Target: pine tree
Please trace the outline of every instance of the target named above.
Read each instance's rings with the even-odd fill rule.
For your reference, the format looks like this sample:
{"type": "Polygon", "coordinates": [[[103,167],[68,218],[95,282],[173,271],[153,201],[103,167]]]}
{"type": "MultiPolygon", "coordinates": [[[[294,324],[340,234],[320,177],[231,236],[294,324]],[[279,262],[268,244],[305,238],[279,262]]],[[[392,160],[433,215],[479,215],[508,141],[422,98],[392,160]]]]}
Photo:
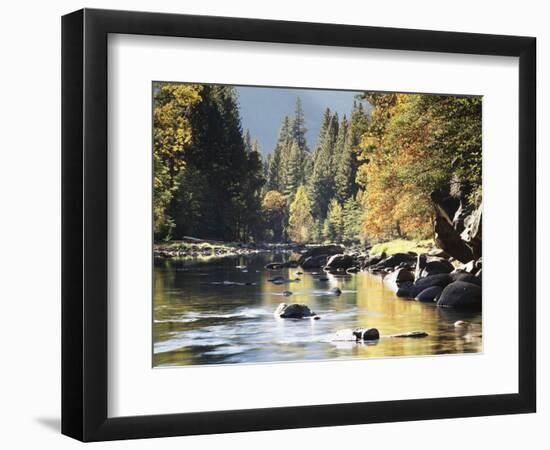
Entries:
{"type": "Polygon", "coordinates": [[[346,138],[343,147],[340,159],[338,163],[335,178],[336,197],[342,203],[357,194],[358,188],[356,180],[357,170],[359,166],[359,162],[357,158],[358,150],[361,141],[361,137],[366,130],[368,118],[361,103],[354,102],[349,124],[347,128],[346,138]]]}
{"type": "Polygon", "coordinates": [[[363,212],[360,204],[355,197],[350,197],[345,201],[343,208],[343,216],[344,220],[343,227],[343,241],[348,242],[355,242],[360,240],[363,217],[363,212]]]}
{"type": "Polygon", "coordinates": [[[329,201],[334,195],[334,170],[332,160],[333,160],[334,148],[338,132],[338,118],[337,114],[332,116],[328,107],[324,114],[323,125],[320,131],[319,144],[313,158],[313,168],[309,185],[309,193],[313,206],[314,216],[320,220],[322,220],[326,217],[329,201]]]}
{"type": "Polygon", "coordinates": [[[305,118],[300,97],[297,97],[296,102],[294,117],[292,121],[291,128],[291,136],[294,141],[296,141],[299,147],[303,151],[308,151],[306,139],[306,134],[307,130],[305,127],[305,118]]]}
{"type": "Polygon", "coordinates": [[[285,183],[283,193],[287,198],[292,199],[293,196],[298,188],[298,186],[302,184],[303,180],[303,153],[297,141],[292,141],[285,166],[285,183]]]}

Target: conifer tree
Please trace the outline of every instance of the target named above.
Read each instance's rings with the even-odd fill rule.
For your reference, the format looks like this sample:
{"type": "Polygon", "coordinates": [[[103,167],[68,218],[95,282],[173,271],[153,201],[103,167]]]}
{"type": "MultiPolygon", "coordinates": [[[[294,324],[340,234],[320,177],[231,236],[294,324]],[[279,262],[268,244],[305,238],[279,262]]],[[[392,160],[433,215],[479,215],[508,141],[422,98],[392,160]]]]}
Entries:
{"type": "Polygon", "coordinates": [[[320,132],[319,143],[314,156],[313,168],[309,186],[309,193],[314,210],[314,216],[320,220],[322,220],[326,217],[329,201],[334,195],[334,170],[332,161],[333,159],[334,148],[338,132],[338,118],[337,114],[331,115],[330,111],[328,107],[324,114],[323,125],[320,132]]]}
{"type": "Polygon", "coordinates": [[[308,151],[306,139],[306,134],[307,130],[305,127],[305,118],[300,97],[297,97],[294,115],[291,126],[291,136],[294,141],[296,141],[299,147],[303,151],[308,151]]]}

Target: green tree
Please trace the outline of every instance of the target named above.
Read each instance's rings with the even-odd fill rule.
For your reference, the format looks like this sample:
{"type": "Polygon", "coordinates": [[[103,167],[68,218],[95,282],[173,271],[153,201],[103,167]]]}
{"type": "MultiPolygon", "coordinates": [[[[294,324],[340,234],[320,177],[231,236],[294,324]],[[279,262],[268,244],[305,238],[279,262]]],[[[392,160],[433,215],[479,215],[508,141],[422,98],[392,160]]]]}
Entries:
{"type": "Polygon", "coordinates": [[[291,141],[287,158],[285,162],[284,194],[290,199],[292,198],[299,186],[303,183],[304,157],[303,151],[301,150],[297,141],[291,141]]]}
{"type": "Polygon", "coordinates": [[[343,241],[348,242],[355,242],[361,240],[363,219],[363,212],[360,204],[355,197],[350,197],[345,201],[343,208],[343,241]]]}
{"type": "Polygon", "coordinates": [[[357,158],[362,135],[366,130],[368,121],[368,117],[361,102],[358,103],[354,101],[354,103],[350,119],[349,125],[342,124],[341,127],[345,126],[346,132],[346,137],[344,145],[338,144],[341,149],[339,152],[339,158],[336,162],[335,189],[337,199],[342,203],[357,194],[358,186],[356,179],[359,162],[357,158]]]}
{"type": "Polygon", "coordinates": [[[311,213],[311,205],[305,188],[303,185],[298,188],[294,199],[290,206],[289,217],[289,236],[292,241],[300,243],[304,243],[309,241],[311,233],[311,229],[314,224],[313,217],[311,213]]]}
{"type": "Polygon", "coordinates": [[[313,212],[315,217],[322,220],[326,217],[329,201],[334,195],[335,188],[334,183],[334,174],[333,159],[334,149],[338,133],[338,119],[337,114],[332,115],[328,107],[324,114],[323,121],[323,125],[320,131],[319,144],[315,152],[311,177],[309,181],[309,193],[313,207],[313,212]]]}
{"type": "Polygon", "coordinates": [[[300,150],[304,151],[308,151],[307,146],[306,138],[306,134],[307,130],[305,126],[305,118],[300,97],[297,97],[294,115],[291,126],[291,137],[299,146],[300,150]]]}
{"type": "Polygon", "coordinates": [[[209,85],[202,85],[201,100],[194,105],[189,115],[189,121],[192,131],[192,138],[184,154],[185,167],[189,169],[189,178],[184,174],[176,199],[171,202],[170,210],[175,220],[175,236],[190,234],[200,237],[221,240],[253,240],[259,231],[261,202],[261,189],[264,182],[262,164],[260,154],[251,142],[250,135],[242,132],[236,92],[231,86],[209,85]]]}

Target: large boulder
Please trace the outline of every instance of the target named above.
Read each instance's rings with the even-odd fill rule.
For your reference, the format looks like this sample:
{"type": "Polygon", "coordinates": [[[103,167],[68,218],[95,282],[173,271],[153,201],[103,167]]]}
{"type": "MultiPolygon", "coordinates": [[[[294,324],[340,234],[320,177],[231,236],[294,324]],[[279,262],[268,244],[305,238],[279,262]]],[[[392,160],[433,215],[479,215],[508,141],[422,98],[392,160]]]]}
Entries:
{"type": "Polygon", "coordinates": [[[387,258],[387,254],[384,252],[380,253],[382,254],[373,255],[366,258],[365,258],[362,269],[363,268],[375,265],[379,263],[387,258]]]}
{"type": "Polygon", "coordinates": [[[460,183],[455,181],[451,185],[435,191],[431,193],[431,199],[434,206],[435,213],[434,226],[434,240],[437,246],[447,254],[464,263],[469,261],[474,258],[472,250],[461,237],[461,233],[464,229],[465,199],[465,193],[459,189],[460,183]]]}
{"type": "Polygon", "coordinates": [[[418,279],[415,283],[410,282],[401,284],[396,292],[397,297],[410,298],[414,298],[424,290],[433,286],[438,286],[443,288],[454,281],[450,274],[437,274],[418,279]]]}
{"type": "Polygon", "coordinates": [[[481,287],[475,284],[462,281],[455,281],[446,286],[443,290],[437,302],[438,307],[460,309],[481,310],[482,304],[482,292],[481,287]]]}
{"type": "Polygon", "coordinates": [[[398,291],[400,286],[406,283],[413,282],[414,280],[414,275],[409,269],[405,268],[400,268],[388,274],[384,279],[384,281],[393,291],[398,291]]]}
{"type": "Polygon", "coordinates": [[[324,268],[325,270],[330,271],[334,270],[341,269],[345,270],[356,265],[356,259],[351,255],[338,254],[330,256],[324,268]]]}
{"type": "Polygon", "coordinates": [[[465,272],[473,274],[477,273],[482,267],[482,259],[480,258],[476,260],[472,260],[458,267],[459,272],[460,271],[465,272]]]}
{"type": "Polygon", "coordinates": [[[398,267],[404,267],[413,268],[416,263],[417,255],[410,253],[396,253],[396,254],[389,256],[375,264],[369,266],[369,270],[376,272],[382,271],[385,269],[392,269],[398,267]]]}
{"type": "Polygon", "coordinates": [[[344,253],[344,247],[337,245],[328,245],[315,247],[310,248],[300,255],[300,259],[299,257],[298,262],[303,268],[303,263],[309,258],[317,258],[320,260],[324,256],[326,264],[326,259],[330,256],[344,253]]]}
{"type": "Polygon", "coordinates": [[[443,288],[439,286],[432,286],[425,289],[418,294],[415,298],[416,301],[423,302],[433,302],[437,300],[443,290],[443,288]]]}
{"type": "Polygon", "coordinates": [[[415,269],[415,279],[437,274],[446,273],[451,273],[455,268],[452,264],[447,258],[439,256],[435,256],[427,254],[419,254],[417,258],[415,269]]]}
{"type": "Polygon", "coordinates": [[[476,275],[473,275],[469,273],[465,272],[456,272],[451,274],[453,281],[462,281],[474,284],[481,286],[482,282],[481,283],[481,278],[476,275]]]}
{"type": "Polygon", "coordinates": [[[300,266],[304,269],[314,269],[321,268],[325,266],[328,258],[328,255],[320,255],[318,256],[310,256],[304,259],[300,264],[300,266]]]}
{"type": "Polygon", "coordinates": [[[472,251],[473,259],[479,259],[482,254],[482,202],[478,208],[464,219],[464,229],[461,234],[461,238],[472,251]]]}
{"type": "Polygon", "coordinates": [[[315,313],[311,311],[307,305],[294,303],[292,304],[280,303],[274,313],[277,316],[281,318],[293,318],[298,319],[315,316],[315,313]]]}

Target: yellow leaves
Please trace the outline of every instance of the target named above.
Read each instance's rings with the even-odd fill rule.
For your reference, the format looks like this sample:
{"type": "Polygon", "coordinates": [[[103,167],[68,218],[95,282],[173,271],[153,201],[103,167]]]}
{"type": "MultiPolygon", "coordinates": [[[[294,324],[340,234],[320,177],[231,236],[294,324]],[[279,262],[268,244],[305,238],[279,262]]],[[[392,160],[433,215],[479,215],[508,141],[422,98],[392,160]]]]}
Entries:
{"type": "Polygon", "coordinates": [[[154,97],[153,121],[154,123],[154,149],[157,154],[162,155],[166,158],[171,159],[175,158],[176,154],[182,152],[185,147],[191,142],[191,128],[188,117],[192,107],[201,100],[200,93],[202,87],[199,85],[192,85],[177,83],[163,83],[158,85],[154,97]]]}
{"type": "Polygon", "coordinates": [[[314,221],[311,212],[311,205],[305,188],[302,184],[297,191],[294,200],[290,205],[289,218],[289,236],[292,241],[299,243],[304,243],[309,240],[313,231],[314,221]]]}
{"type": "Polygon", "coordinates": [[[273,190],[266,193],[262,202],[262,209],[265,211],[283,211],[286,207],[286,197],[278,191],[273,190]]]}

